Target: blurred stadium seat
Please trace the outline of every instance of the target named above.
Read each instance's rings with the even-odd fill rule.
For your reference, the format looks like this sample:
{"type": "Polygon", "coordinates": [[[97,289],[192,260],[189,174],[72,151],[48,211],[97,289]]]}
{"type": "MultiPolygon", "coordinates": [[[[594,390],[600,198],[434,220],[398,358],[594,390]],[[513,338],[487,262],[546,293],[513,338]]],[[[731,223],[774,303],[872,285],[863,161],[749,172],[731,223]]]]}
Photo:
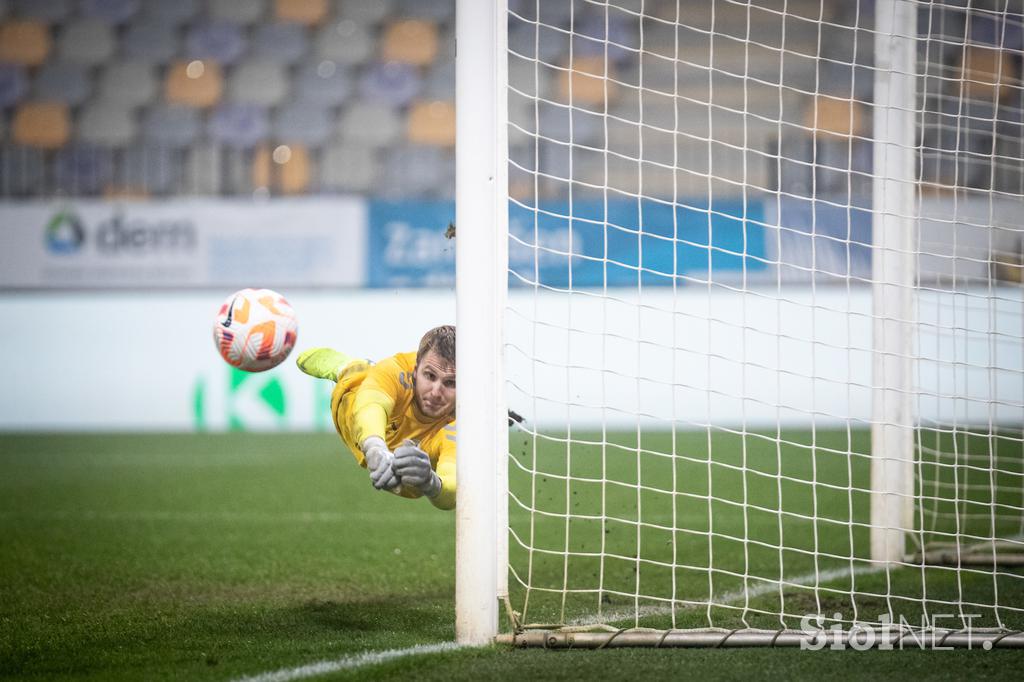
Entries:
{"type": "Polygon", "coordinates": [[[407,19],[391,23],[384,30],[381,46],[381,60],[385,62],[395,62],[423,66],[431,64],[437,56],[438,48],[438,34],[436,25],[429,21],[423,20],[407,19]]]}
{"type": "Polygon", "coordinates": [[[269,117],[265,108],[258,105],[233,103],[227,103],[221,105],[212,112],[208,122],[208,135],[214,141],[231,147],[242,148],[254,148],[268,137],[270,130],[269,117]]]}
{"type": "Polygon", "coordinates": [[[61,59],[82,66],[91,67],[96,66],[113,56],[116,45],[114,31],[111,26],[96,19],[79,19],[63,26],[57,37],[56,52],[61,59]]]}
{"type": "Polygon", "coordinates": [[[266,107],[278,105],[284,101],[289,89],[288,75],[285,68],[282,64],[266,61],[252,61],[237,65],[228,80],[228,94],[230,99],[236,102],[261,105],[266,107]]]}
{"type": "Polygon", "coordinates": [[[137,135],[137,124],[131,109],[116,102],[101,100],[95,100],[85,107],[78,117],[77,132],[77,139],[90,145],[104,147],[126,147],[137,135]]]}
{"type": "Polygon", "coordinates": [[[369,193],[373,187],[379,172],[377,157],[373,148],[355,143],[336,141],[328,144],[323,156],[321,168],[321,181],[323,190],[350,193],[369,193]]]}
{"type": "MultiPolygon", "coordinates": [[[[127,28],[121,40],[121,47],[124,57],[134,60],[139,60],[156,64],[163,64],[169,62],[178,54],[179,40],[176,29],[173,23],[151,20],[141,23],[134,24],[127,28]]],[[[176,2],[166,3],[172,7],[176,2]]]]}
{"type": "Polygon", "coordinates": [[[188,30],[185,36],[185,58],[189,60],[210,60],[224,64],[231,64],[237,61],[244,53],[246,49],[246,41],[241,26],[225,21],[213,21],[215,22],[195,24],[188,30]]]}
{"type": "Polygon", "coordinates": [[[306,31],[300,24],[290,23],[272,22],[259,24],[255,29],[250,48],[252,56],[257,59],[265,59],[269,61],[277,61],[289,65],[299,62],[307,53],[310,48],[306,31]]]}
{"type": "Polygon", "coordinates": [[[22,17],[40,20],[47,23],[61,22],[72,14],[74,9],[74,0],[16,0],[13,4],[13,12],[22,17]]]}
{"type": "Polygon", "coordinates": [[[320,59],[328,60],[345,65],[355,65],[363,62],[372,56],[375,44],[373,36],[368,28],[350,20],[343,20],[338,22],[331,23],[318,29],[314,42],[316,54],[320,59]]]}
{"type": "Polygon", "coordinates": [[[82,103],[92,95],[92,89],[88,69],[78,64],[61,60],[48,62],[39,69],[33,82],[32,95],[35,99],[61,102],[73,107],[82,103]]]}
{"type": "Polygon", "coordinates": [[[387,106],[370,102],[357,101],[345,110],[339,123],[338,133],[341,138],[351,142],[377,147],[383,147],[391,144],[399,140],[402,130],[401,122],[394,110],[387,106]]]}
{"type": "Polygon", "coordinates": [[[80,12],[82,16],[99,20],[111,24],[121,24],[126,22],[134,16],[139,10],[140,0],[81,0],[80,7],[80,12]]]}
{"type": "Polygon", "coordinates": [[[422,88],[422,79],[417,68],[412,65],[394,62],[372,64],[364,71],[359,83],[360,94],[367,100],[388,104],[394,107],[398,108],[408,105],[420,92],[422,88]]]}
{"type": "Polygon", "coordinates": [[[211,60],[202,61],[197,59],[189,62],[180,61],[171,65],[167,73],[165,84],[165,98],[168,103],[196,107],[208,107],[220,102],[223,90],[223,78],[220,65],[211,60]]]}
{"type": "MultiPolygon", "coordinates": [[[[4,173],[23,166],[25,177],[0,177],[0,193],[13,196],[73,191],[102,195],[249,194],[261,187],[273,193],[352,192],[392,196],[449,197],[454,126],[454,0],[0,0],[0,143],[4,173]],[[294,148],[288,163],[274,163],[272,152],[282,144],[294,148]],[[86,182],[81,176],[91,168],[106,174],[102,182],[86,182]],[[418,179],[413,168],[433,175],[418,179]],[[58,158],[64,169],[56,185],[58,158]]],[[[586,183],[654,194],[707,193],[709,172],[723,185],[714,191],[736,196],[742,185],[797,194],[868,195],[871,156],[869,104],[872,98],[874,60],[870,3],[825,2],[828,22],[781,21],[779,13],[739,2],[686,3],[683,25],[675,29],[676,1],[596,3],[567,0],[509,0],[515,18],[509,38],[509,134],[515,162],[581,180],[576,191],[591,192],[586,183]],[[660,165],[685,163],[673,179],[660,165]],[[638,22],[632,12],[642,9],[649,18],[638,22]]],[[[974,187],[1020,188],[1024,103],[1020,82],[1022,22],[968,6],[931,4],[926,8],[931,38],[919,53],[922,88],[921,180],[930,185],[963,181],[974,187]]],[[[536,188],[543,196],[556,196],[569,186],[565,181],[542,179],[536,188]]],[[[516,191],[534,193],[533,181],[516,191]]]]}
{"type": "Polygon", "coordinates": [[[307,103],[299,102],[279,107],[273,118],[272,127],[273,138],[286,143],[298,143],[311,147],[317,147],[326,142],[331,133],[331,120],[327,110],[313,106],[307,103]]]}
{"type": "Polygon", "coordinates": [[[171,148],[182,148],[190,146],[200,133],[200,119],[197,109],[179,105],[159,104],[151,107],[144,114],[142,125],[143,137],[152,144],[165,146],[171,148]]]}
{"type": "Polygon", "coordinates": [[[43,180],[45,172],[44,158],[43,154],[39,149],[18,145],[2,145],[0,149],[0,195],[7,197],[20,197],[38,194],[43,188],[43,180]]]}
{"type": "Polygon", "coordinates": [[[28,90],[28,81],[24,70],[21,66],[13,64],[0,64],[0,107],[5,109],[12,106],[21,100],[28,90]]]}
{"type": "Polygon", "coordinates": [[[320,24],[328,16],[328,0],[275,0],[275,13],[278,20],[310,25],[320,24]]]}
{"type": "Polygon", "coordinates": [[[452,101],[419,101],[412,105],[408,116],[407,129],[407,138],[410,143],[441,146],[446,147],[454,147],[456,130],[455,125],[455,108],[452,101]]]}
{"type": "Polygon", "coordinates": [[[43,63],[50,54],[51,46],[51,39],[46,25],[33,19],[6,20],[0,26],[0,63],[6,63],[30,66],[36,66],[43,63]]]}
{"type": "Polygon", "coordinates": [[[209,0],[209,15],[214,19],[244,25],[255,24],[264,18],[268,4],[266,0],[209,0]]]}
{"type": "Polygon", "coordinates": [[[115,101],[128,106],[138,107],[149,103],[157,96],[158,86],[154,68],[150,64],[140,61],[128,61],[118,62],[114,61],[108,64],[100,77],[98,89],[99,96],[110,101],[115,101]]]}
{"type": "Polygon", "coordinates": [[[330,61],[325,60],[318,63],[309,63],[301,67],[294,75],[294,83],[295,101],[323,108],[337,107],[345,102],[349,98],[351,91],[351,80],[345,67],[330,61]]]}
{"type": "Polygon", "coordinates": [[[70,140],[70,121],[68,107],[63,103],[34,101],[21,103],[16,109],[11,127],[13,141],[20,145],[45,149],[59,148],[70,140]]]}

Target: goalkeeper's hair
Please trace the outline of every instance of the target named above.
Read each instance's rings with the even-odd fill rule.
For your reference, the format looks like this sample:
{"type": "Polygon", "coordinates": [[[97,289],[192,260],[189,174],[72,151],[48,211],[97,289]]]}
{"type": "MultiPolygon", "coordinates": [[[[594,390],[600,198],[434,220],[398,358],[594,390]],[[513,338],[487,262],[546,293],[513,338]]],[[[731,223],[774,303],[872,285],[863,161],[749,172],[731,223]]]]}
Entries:
{"type": "Polygon", "coordinates": [[[417,366],[428,352],[433,351],[443,360],[454,365],[456,361],[456,342],[455,327],[451,325],[443,325],[432,329],[425,333],[421,339],[416,357],[417,366]]]}

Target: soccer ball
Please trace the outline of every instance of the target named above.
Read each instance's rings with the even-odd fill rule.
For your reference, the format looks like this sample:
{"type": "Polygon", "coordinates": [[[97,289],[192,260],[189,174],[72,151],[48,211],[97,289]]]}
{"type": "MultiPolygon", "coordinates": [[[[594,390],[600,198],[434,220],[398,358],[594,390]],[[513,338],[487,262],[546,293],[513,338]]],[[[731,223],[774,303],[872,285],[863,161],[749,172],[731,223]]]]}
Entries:
{"type": "Polygon", "coordinates": [[[260,372],[277,366],[288,356],[296,342],[298,325],[293,309],[285,298],[272,290],[245,288],[229,296],[220,307],[213,328],[214,341],[222,358],[236,368],[249,372],[260,372]]]}

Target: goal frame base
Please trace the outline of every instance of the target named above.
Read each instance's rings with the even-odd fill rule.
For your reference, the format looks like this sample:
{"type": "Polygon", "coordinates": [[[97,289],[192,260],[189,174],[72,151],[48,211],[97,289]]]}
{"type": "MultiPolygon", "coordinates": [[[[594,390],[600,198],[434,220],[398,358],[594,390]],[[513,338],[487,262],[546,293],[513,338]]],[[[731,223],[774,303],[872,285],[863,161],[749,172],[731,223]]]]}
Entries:
{"type": "Polygon", "coordinates": [[[1003,648],[1024,649],[1024,632],[991,629],[949,630],[866,629],[851,631],[824,630],[820,631],[744,629],[728,630],[718,629],[659,630],[637,628],[604,631],[532,630],[497,635],[495,643],[522,648],[575,649],[595,649],[633,647],[678,648],[797,647],[812,650],[851,648],[861,650],[872,648],[881,650],[912,649],[982,649],[1003,648]]]}

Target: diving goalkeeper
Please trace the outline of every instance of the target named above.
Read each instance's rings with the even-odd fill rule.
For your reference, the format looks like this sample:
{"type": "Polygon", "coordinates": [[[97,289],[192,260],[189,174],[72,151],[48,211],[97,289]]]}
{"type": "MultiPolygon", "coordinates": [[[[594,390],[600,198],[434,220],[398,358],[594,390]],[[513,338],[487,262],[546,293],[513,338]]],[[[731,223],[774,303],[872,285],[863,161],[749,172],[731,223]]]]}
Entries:
{"type": "Polygon", "coordinates": [[[336,382],[331,401],[331,412],[338,432],[360,465],[369,470],[372,485],[379,490],[388,490],[406,498],[427,497],[435,507],[451,510],[455,507],[456,474],[455,467],[455,328],[449,325],[431,329],[422,337],[417,352],[399,353],[377,363],[356,359],[327,347],[304,351],[297,359],[297,366],[308,375],[336,382]]]}

